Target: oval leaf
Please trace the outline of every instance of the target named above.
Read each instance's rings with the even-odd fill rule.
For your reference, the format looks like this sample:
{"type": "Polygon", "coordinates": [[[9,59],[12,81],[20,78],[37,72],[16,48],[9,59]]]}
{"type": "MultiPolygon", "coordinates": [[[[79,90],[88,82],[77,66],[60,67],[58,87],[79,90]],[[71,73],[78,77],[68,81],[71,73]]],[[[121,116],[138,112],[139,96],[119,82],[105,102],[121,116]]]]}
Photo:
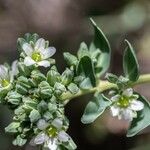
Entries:
{"type": "Polygon", "coordinates": [[[127,47],[124,53],[123,60],[123,69],[126,77],[130,79],[132,81],[136,81],[139,77],[139,65],[134,51],[133,48],[130,43],[126,40],[124,41],[127,43],[127,47]]]}
{"type": "Polygon", "coordinates": [[[127,137],[131,137],[135,135],[142,130],[150,125],[150,104],[146,98],[140,95],[139,96],[139,100],[140,100],[142,101],[144,105],[144,109],[141,111],[137,113],[137,118],[134,118],[133,121],[132,121],[127,133],[127,137]]]}
{"type": "Polygon", "coordinates": [[[96,85],[96,80],[94,70],[93,64],[91,58],[88,56],[83,56],[80,60],[78,65],[77,68],[77,75],[82,76],[86,78],[89,78],[92,85],[94,88],[96,85]]]}
{"type": "Polygon", "coordinates": [[[110,45],[106,37],[99,27],[96,24],[93,19],[90,19],[92,24],[94,28],[95,34],[93,42],[91,44],[90,48],[90,52],[93,52],[97,50],[98,48],[101,52],[100,57],[97,59],[98,63],[97,61],[96,71],[99,78],[103,73],[105,73],[106,72],[110,64],[110,60],[111,50],[110,45]]]}
{"type": "Polygon", "coordinates": [[[111,102],[103,95],[99,93],[96,93],[94,96],[93,100],[88,103],[86,107],[83,115],[81,119],[81,122],[85,124],[87,124],[91,123],[97,119],[105,110],[109,105],[110,107],[111,102]]]}

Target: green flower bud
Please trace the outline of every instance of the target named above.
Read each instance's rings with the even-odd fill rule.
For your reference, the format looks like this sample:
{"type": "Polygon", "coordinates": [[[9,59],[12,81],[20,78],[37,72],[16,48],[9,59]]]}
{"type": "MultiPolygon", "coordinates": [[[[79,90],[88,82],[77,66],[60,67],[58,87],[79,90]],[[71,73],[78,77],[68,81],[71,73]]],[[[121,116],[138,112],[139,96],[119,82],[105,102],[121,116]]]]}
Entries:
{"type": "Polygon", "coordinates": [[[68,88],[69,91],[73,94],[74,94],[78,93],[79,89],[77,85],[74,83],[70,83],[67,88],[68,88]]]}
{"type": "Polygon", "coordinates": [[[43,74],[38,70],[33,70],[31,73],[31,79],[32,79],[34,83],[39,84],[41,82],[46,80],[46,78],[44,74],[43,74]]]}
{"type": "Polygon", "coordinates": [[[32,110],[29,116],[31,122],[33,123],[38,121],[41,117],[40,113],[38,112],[40,111],[33,109],[35,110],[32,110]]]}
{"type": "Polygon", "coordinates": [[[6,100],[10,103],[14,105],[19,105],[21,101],[22,97],[22,95],[21,95],[15,91],[10,91],[7,95],[6,100]]]}
{"type": "Polygon", "coordinates": [[[52,96],[53,90],[51,86],[50,86],[48,82],[44,81],[42,81],[39,85],[39,93],[42,99],[43,97],[43,99],[50,98],[52,96]]]}
{"type": "Polygon", "coordinates": [[[37,107],[40,112],[43,112],[47,110],[48,109],[48,105],[47,104],[43,99],[38,105],[37,107]]]}
{"type": "Polygon", "coordinates": [[[74,78],[74,83],[78,85],[80,83],[84,80],[84,77],[82,76],[78,76],[74,78]]]}
{"type": "Polygon", "coordinates": [[[47,82],[52,86],[54,86],[56,82],[60,82],[61,78],[61,77],[57,70],[56,70],[52,68],[51,69],[47,74],[47,82]]]}
{"type": "Polygon", "coordinates": [[[22,146],[26,144],[27,140],[28,139],[23,139],[19,134],[16,139],[13,141],[13,145],[18,146],[22,146]]]}
{"type": "Polygon", "coordinates": [[[61,78],[63,86],[64,85],[69,85],[67,84],[71,83],[72,79],[73,79],[74,73],[73,71],[67,68],[62,74],[61,78]]]}
{"type": "Polygon", "coordinates": [[[54,119],[53,118],[53,116],[51,112],[47,111],[43,114],[43,116],[46,121],[54,119]]]}
{"type": "Polygon", "coordinates": [[[30,76],[31,71],[30,71],[29,67],[25,66],[23,62],[19,62],[18,65],[18,70],[20,75],[25,76],[30,76]]]}
{"type": "Polygon", "coordinates": [[[56,82],[54,86],[54,92],[56,97],[60,96],[62,93],[66,92],[66,89],[64,85],[60,83],[56,82]]]}
{"type": "Polygon", "coordinates": [[[23,97],[23,100],[22,98],[23,103],[24,103],[22,107],[23,107],[23,109],[27,110],[31,111],[29,110],[36,109],[37,108],[38,102],[36,99],[32,99],[29,97],[23,97]]]}
{"type": "Polygon", "coordinates": [[[27,115],[28,114],[24,113],[13,117],[13,120],[21,122],[25,121],[27,117],[27,115]]]}
{"type": "Polygon", "coordinates": [[[16,89],[19,94],[27,94],[29,89],[32,87],[30,86],[27,78],[22,76],[20,76],[17,81],[16,88],[16,89]]]}
{"type": "Polygon", "coordinates": [[[20,123],[18,122],[12,122],[12,123],[8,125],[5,129],[5,132],[13,133],[17,133],[18,131],[19,126],[20,128],[20,123]]]}
{"type": "Polygon", "coordinates": [[[69,66],[73,66],[71,65],[75,66],[77,66],[75,65],[79,62],[78,61],[77,57],[73,55],[68,52],[64,52],[66,53],[63,53],[64,58],[69,66]]]}
{"type": "Polygon", "coordinates": [[[50,113],[54,113],[57,109],[57,105],[56,104],[48,103],[48,109],[50,113]]]}

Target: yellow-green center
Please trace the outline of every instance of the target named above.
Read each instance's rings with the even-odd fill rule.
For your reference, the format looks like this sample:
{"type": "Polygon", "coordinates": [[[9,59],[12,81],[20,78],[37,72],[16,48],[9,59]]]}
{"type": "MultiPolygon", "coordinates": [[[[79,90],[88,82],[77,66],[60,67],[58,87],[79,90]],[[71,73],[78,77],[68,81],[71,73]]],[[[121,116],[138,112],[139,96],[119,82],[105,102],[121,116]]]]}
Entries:
{"type": "Polygon", "coordinates": [[[2,87],[5,87],[9,85],[11,83],[7,80],[5,79],[4,78],[1,82],[2,87]]]}
{"type": "Polygon", "coordinates": [[[121,96],[119,100],[118,99],[117,104],[120,108],[121,107],[125,108],[129,106],[130,102],[129,98],[124,96],[121,96]]]}
{"type": "Polygon", "coordinates": [[[54,126],[50,126],[47,131],[47,134],[51,137],[56,137],[58,133],[56,128],[54,126]]]}
{"type": "Polygon", "coordinates": [[[38,52],[33,52],[32,55],[32,59],[37,62],[41,61],[42,59],[41,54],[38,52]]]}

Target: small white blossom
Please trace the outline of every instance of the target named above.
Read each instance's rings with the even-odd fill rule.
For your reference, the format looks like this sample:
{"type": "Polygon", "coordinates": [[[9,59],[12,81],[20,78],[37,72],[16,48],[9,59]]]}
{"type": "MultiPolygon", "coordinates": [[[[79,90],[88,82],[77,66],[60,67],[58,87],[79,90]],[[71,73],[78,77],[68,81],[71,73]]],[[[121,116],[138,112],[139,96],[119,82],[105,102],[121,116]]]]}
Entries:
{"type": "Polygon", "coordinates": [[[24,64],[27,66],[35,65],[40,66],[48,67],[50,66],[50,62],[48,60],[51,56],[55,54],[56,50],[54,47],[50,47],[46,48],[46,44],[44,39],[43,38],[39,38],[41,39],[38,39],[34,46],[34,47],[30,45],[32,44],[27,43],[23,44],[23,47],[22,47],[26,55],[25,59],[24,60],[24,64]]]}
{"type": "Polygon", "coordinates": [[[48,148],[50,150],[56,150],[61,142],[68,142],[70,140],[70,136],[63,130],[62,131],[63,124],[62,120],[59,118],[57,118],[53,120],[51,126],[48,127],[47,123],[44,119],[40,119],[37,124],[37,126],[41,131],[41,129],[45,130],[41,132],[35,137],[30,141],[30,145],[34,146],[39,145],[43,145],[43,147],[48,148]]]}
{"type": "Polygon", "coordinates": [[[112,97],[111,100],[113,104],[110,109],[113,117],[117,116],[119,120],[120,119],[124,119],[127,120],[132,121],[132,119],[137,117],[137,111],[141,111],[144,107],[144,104],[140,101],[136,99],[138,99],[138,95],[133,94],[133,89],[131,88],[129,88],[125,90],[119,95],[119,94],[112,97]]]}
{"type": "Polygon", "coordinates": [[[11,68],[7,67],[4,65],[0,65],[0,88],[4,88],[10,85],[10,83],[12,83],[14,79],[14,77],[17,73],[18,72],[17,67],[17,61],[14,61],[12,64],[11,68]]]}

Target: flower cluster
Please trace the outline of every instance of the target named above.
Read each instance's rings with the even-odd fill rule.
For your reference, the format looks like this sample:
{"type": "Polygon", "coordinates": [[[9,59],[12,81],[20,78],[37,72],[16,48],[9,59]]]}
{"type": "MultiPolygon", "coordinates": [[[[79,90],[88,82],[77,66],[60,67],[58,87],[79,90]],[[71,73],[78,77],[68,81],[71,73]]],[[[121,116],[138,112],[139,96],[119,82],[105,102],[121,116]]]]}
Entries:
{"type": "Polygon", "coordinates": [[[43,38],[39,38],[37,34],[28,34],[23,38],[18,39],[18,45],[20,52],[20,58],[18,62],[15,61],[11,67],[3,65],[0,66],[0,99],[3,104],[8,105],[10,109],[14,111],[13,122],[8,125],[5,129],[5,131],[14,134],[15,138],[13,142],[14,145],[23,146],[29,140],[31,140],[30,144],[33,146],[40,145],[43,149],[47,148],[51,150],[61,149],[65,148],[71,150],[76,149],[76,145],[71,138],[66,132],[69,126],[69,122],[64,113],[64,108],[65,102],[60,99],[61,95],[69,90],[75,93],[79,90],[77,85],[74,83],[72,81],[74,75],[73,70],[67,68],[61,75],[54,64],[56,61],[50,58],[56,51],[54,47],[49,47],[47,42],[43,38]],[[38,66],[48,67],[51,65],[50,69],[46,75],[41,72],[38,66]]]}

